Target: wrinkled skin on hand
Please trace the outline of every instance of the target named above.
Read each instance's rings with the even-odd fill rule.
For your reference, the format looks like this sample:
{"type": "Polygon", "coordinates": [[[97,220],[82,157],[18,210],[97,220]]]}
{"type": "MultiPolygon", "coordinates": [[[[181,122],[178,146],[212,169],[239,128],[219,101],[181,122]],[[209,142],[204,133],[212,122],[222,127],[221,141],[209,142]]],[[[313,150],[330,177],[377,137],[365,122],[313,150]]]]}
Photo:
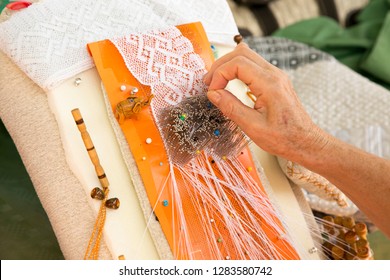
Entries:
{"type": "Polygon", "coordinates": [[[259,147],[268,152],[299,164],[321,175],[336,186],[354,202],[362,212],[390,238],[390,224],[388,220],[390,209],[390,161],[368,153],[335,138],[315,125],[299,100],[290,81],[285,73],[269,63],[250,49],[244,43],[240,43],[232,52],[227,54],[216,61],[204,78],[205,83],[209,86],[208,98],[229,118],[237,124],[259,147]],[[253,108],[246,106],[231,93],[224,88],[232,79],[239,79],[247,85],[256,100],[253,108]]]}
{"type": "Polygon", "coordinates": [[[240,43],[232,52],[222,57],[215,62],[208,73],[203,79],[209,87],[208,97],[226,116],[236,122],[240,127],[256,144],[269,153],[287,158],[291,160],[297,160],[301,155],[301,150],[308,151],[307,147],[312,147],[314,142],[320,142],[319,147],[326,144],[326,140],[321,134],[321,130],[315,126],[299,100],[286,73],[269,63],[253,51],[245,43],[240,43]],[[229,81],[237,78],[245,83],[256,98],[253,109],[240,102],[232,93],[224,89],[229,81]]]}

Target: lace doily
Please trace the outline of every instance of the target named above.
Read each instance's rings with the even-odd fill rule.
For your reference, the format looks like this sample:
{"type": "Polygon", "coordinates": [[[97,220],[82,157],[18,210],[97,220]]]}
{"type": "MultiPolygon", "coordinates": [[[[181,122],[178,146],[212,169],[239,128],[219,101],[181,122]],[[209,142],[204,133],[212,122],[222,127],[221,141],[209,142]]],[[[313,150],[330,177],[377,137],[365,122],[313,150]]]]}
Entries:
{"type": "Polygon", "coordinates": [[[209,37],[210,41],[229,44],[234,44],[232,37],[238,33],[233,17],[226,1],[216,0],[164,0],[136,0],[128,1],[106,0],[47,0],[32,5],[28,8],[12,16],[12,18],[0,25],[0,49],[6,53],[30,78],[45,90],[49,90],[62,81],[94,66],[86,48],[86,44],[93,41],[122,36],[132,33],[191,22],[201,21],[209,37]]]}

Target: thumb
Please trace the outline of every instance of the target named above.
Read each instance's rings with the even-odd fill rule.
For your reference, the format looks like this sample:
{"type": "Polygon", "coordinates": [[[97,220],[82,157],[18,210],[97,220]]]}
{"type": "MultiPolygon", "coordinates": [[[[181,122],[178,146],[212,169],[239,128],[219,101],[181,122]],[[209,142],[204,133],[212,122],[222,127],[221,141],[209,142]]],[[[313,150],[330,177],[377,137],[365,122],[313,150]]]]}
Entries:
{"type": "Polygon", "coordinates": [[[207,96],[210,101],[217,107],[220,109],[223,114],[234,122],[245,132],[250,129],[250,120],[256,118],[256,111],[242,103],[239,99],[230,92],[226,90],[223,89],[219,90],[214,90],[208,91],[207,96]]]}

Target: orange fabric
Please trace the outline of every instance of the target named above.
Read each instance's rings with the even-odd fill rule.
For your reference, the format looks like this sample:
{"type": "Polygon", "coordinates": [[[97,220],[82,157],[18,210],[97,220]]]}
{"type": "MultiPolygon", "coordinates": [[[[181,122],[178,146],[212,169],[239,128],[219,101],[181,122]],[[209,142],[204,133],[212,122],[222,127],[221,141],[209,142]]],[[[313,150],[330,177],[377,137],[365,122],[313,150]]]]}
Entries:
{"type": "MultiPolygon", "coordinates": [[[[155,213],[176,259],[215,259],[215,253],[210,247],[202,229],[202,221],[193,203],[194,195],[190,187],[186,189],[184,179],[176,169],[174,171],[183,205],[176,205],[171,188],[169,184],[170,168],[167,155],[160,135],[154,121],[153,116],[149,107],[145,107],[134,118],[125,120],[120,126],[125,136],[136,162],[152,207],[155,208],[155,213]],[[179,224],[179,210],[183,210],[187,221],[191,221],[186,225],[187,234],[191,237],[193,250],[189,252],[181,250],[181,244],[182,240],[178,240],[183,226],[179,224]],[[148,138],[152,139],[151,145],[144,142],[148,138]],[[168,205],[164,205],[163,200],[168,200],[168,205]]],[[[107,40],[89,44],[88,47],[99,73],[102,79],[114,112],[117,104],[128,97],[129,93],[120,91],[120,85],[124,84],[138,87],[140,93],[146,97],[150,92],[150,88],[139,83],[127,69],[121,56],[113,44],[107,40]]],[[[177,26],[182,34],[192,42],[195,52],[201,56],[208,70],[213,62],[213,55],[206,35],[200,23],[177,26]]],[[[280,249],[279,253],[286,259],[297,259],[298,255],[293,247],[282,239],[278,238],[262,217],[255,217],[263,221],[263,227],[270,240],[280,249]]],[[[223,220],[220,214],[212,213],[215,221],[213,230],[216,234],[216,238],[223,237],[219,250],[223,256],[225,251],[232,245],[232,241],[224,237],[227,230],[223,225],[223,220]]],[[[248,148],[238,157],[244,167],[255,166],[248,148]]],[[[252,171],[248,171],[262,189],[261,182],[254,167],[252,171]]],[[[237,200],[235,204],[241,218],[245,219],[247,213],[243,213],[237,200]]],[[[211,166],[218,177],[222,177],[217,167],[211,166]]],[[[213,210],[213,206],[206,206],[199,211],[213,210]]],[[[232,255],[230,259],[236,259],[240,257],[232,255]]],[[[275,222],[280,223],[275,216],[275,222]]]]}

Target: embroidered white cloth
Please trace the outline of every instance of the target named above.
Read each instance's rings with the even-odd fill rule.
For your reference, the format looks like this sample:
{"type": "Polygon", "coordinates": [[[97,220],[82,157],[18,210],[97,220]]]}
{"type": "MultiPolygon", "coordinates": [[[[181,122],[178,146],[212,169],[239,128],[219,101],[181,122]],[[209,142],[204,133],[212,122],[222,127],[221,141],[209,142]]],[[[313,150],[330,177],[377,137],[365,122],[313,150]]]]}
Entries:
{"type": "Polygon", "coordinates": [[[134,32],[138,32],[198,21],[202,23],[211,42],[234,45],[233,38],[238,32],[233,16],[226,1],[222,0],[133,0],[129,1],[107,0],[46,0],[32,5],[28,8],[16,14],[10,19],[0,25],[0,49],[6,53],[31,79],[44,89],[48,90],[53,88],[62,81],[92,67],[93,63],[86,49],[86,43],[126,35],[134,32]]]}

